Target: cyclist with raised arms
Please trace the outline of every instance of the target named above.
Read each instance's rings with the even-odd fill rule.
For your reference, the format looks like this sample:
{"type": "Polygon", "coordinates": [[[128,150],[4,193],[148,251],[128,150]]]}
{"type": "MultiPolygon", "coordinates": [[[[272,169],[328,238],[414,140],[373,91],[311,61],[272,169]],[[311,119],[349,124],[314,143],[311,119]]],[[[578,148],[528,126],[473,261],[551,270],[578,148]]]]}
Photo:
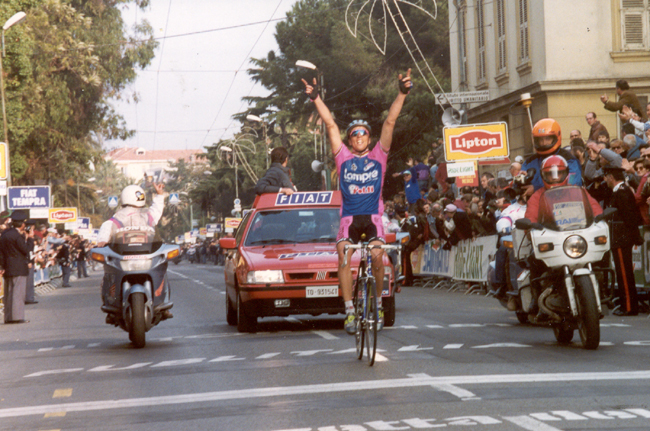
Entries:
{"type": "MultiPolygon", "coordinates": [[[[388,153],[390,149],[395,125],[406,97],[413,85],[410,78],[411,69],[407,69],[406,76],[398,75],[399,91],[388,112],[387,117],[383,124],[379,140],[372,150],[369,149],[371,128],[365,120],[355,120],[347,127],[346,134],[350,148],[343,145],[339,128],[327,106],[319,96],[316,77],[311,85],[304,78],[305,91],[315,105],[318,113],[326,126],[331,147],[336,163],[342,199],[340,228],[337,237],[337,249],[339,261],[338,275],[346,310],[345,331],[351,335],[355,333],[355,321],[352,297],[352,276],[350,260],[354,250],[345,251],[345,245],[358,243],[363,233],[372,245],[383,245],[383,226],[381,218],[383,211],[382,188],[386,170],[388,153]]],[[[383,329],[384,315],[381,300],[384,276],[383,253],[382,249],[372,249],[372,272],[376,282],[379,316],[377,330],[383,329]]]]}

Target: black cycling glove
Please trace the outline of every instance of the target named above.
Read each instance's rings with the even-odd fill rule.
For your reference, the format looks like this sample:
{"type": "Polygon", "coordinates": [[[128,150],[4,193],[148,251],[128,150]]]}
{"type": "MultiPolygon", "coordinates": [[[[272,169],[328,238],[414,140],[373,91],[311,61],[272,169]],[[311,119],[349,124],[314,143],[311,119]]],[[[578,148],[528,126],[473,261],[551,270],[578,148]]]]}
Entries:
{"type": "Polygon", "coordinates": [[[313,101],[317,99],[319,96],[319,86],[316,84],[312,84],[312,91],[309,95],[308,93],[309,98],[313,101]]]}
{"type": "Polygon", "coordinates": [[[409,94],[410,90],[413,88],[413,84],[411,80],[410,83],[411,81],[411,86],[409,87],[406,86],[406,83],[410,81],[405,79],[407,78],[405,78],[400,80],[399,81],[399,89],[401,93],[405,94],[409,94]]]}

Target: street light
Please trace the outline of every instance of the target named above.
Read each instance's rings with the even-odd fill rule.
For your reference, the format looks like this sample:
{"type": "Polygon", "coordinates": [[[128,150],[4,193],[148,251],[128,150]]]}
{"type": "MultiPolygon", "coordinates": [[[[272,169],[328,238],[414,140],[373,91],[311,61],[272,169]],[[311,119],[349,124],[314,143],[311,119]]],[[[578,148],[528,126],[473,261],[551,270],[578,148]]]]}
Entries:
{"type": "MultiPolygon", "coordinates": [[[[321,154],[324,168],[322,172],[325,177],[325,187],[327,190],[331,189],[329,170],[327,166],[327,157],[325,152],[326,144],[326,135],[324,123],[321,118],[321,154]]],[[[311,62],[303,60],[299,60],[294,64],[298,67],[304,68],[316,71],[317,75],[319,90],[319,96],[324,102],[325,98],[324,77],[322,72],[311,62]]],[[[316,157],[318,159],[317,154],[316,157]]]]}
{"type": "Polygon", "coordinates": [[[233,148],[226,146],[219,146],[219,150],[226,153],[233,153],[233,160],[235,172],[235,177],[236,195],[236,199],[238,199],[239,198],[238,193],[238,165],[237,160],[238,158],[236,153],[235,153],[233,148]]]}
{"type": "Polygon", "coordinates": [[[2,30],[2,58],[0,58],[0,95],[2,106],[4,139],[7,149],[6,165],[7,175],[7,182],[10,187],[11,185],[10,160],[9,154],[10,154],[9,148],[7,124],[6,114],[4,81],[3,77],[2,60],[6,55],[5,48],[5,31],[14,25],[21,23],[26,18],[26,14],[22,11],[15,14],[8,20],[4,23],[2,30]]]}
{"type": "Polygon", "coordinates": [[[246,116],[247,121],[257,122],[261,123],[263,126],[264,136],[264,140],[266,147],[266,165],[267,171],[269,168],[269,150],[268,146],[269,146],[267,135],[267,123],[261,118],[255,115],[250,114],[246,116]]]}

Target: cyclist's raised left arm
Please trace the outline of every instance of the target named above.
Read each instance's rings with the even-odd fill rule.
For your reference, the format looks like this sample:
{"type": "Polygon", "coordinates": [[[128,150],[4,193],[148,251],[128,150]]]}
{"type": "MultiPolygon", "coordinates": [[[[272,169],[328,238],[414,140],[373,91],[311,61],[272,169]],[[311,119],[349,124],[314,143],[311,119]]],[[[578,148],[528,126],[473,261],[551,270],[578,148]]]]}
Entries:
{"type": "Polygon", "coordinates": [[[380,137],[380,141],[383,148],[387,153],[390,149],[392,142],[393,133],[396,121],[400,113],[407,95],[410,91],[413,85],[410,78],[411,70],[410,68],[406,71],[406,76],[398,75],[399,87],[399,91],[397,96],[390,108],[386,119],[383,125],[380,137]]]}

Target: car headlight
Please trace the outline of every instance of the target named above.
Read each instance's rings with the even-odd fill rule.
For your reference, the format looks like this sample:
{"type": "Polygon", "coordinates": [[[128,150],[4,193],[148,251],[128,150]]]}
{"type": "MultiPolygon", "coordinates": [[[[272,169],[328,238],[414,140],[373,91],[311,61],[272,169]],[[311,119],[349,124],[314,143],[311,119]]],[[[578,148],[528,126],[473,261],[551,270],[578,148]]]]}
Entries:
{"type": "Polygon", "coordinates": [[[566,254],[570,257],[576,259],[584,256],[587,251],[588,246],[585,239],[578,235],[572,235],[567,238],[564,242],[563,248],[566,254]]]}
{"type": "Polygon", "coordinates": [[[121,269],[124,271],[145,271],[149,270],[152,266],[153,259],[137,259],[135,260],[121,260],[120,263],[121,269]]]}
{"type": "Polygon", "coordinates": [[[284,281],[282,271],[278,270],[266,270],[262,271],[252,271],[248,272],[247,277],[247,282],[251,284],[283,283],[284,281]]]}

